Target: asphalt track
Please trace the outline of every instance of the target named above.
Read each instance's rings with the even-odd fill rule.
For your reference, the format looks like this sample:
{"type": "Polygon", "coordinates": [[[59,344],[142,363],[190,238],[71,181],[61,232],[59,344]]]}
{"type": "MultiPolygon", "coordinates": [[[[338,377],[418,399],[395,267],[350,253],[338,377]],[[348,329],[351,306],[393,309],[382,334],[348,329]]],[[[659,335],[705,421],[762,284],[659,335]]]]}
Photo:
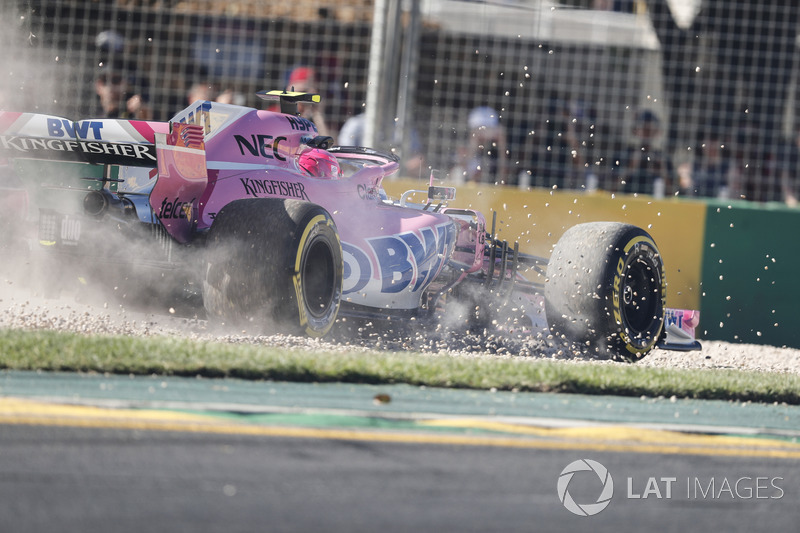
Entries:
{"type": "Polygon", "coordinates": [[[796,530],[800,519],[800,407],[703,401],[430,389],[400,385],[305,384],[203,379],[6,372],[0,373],[0,515],[3,532],[44,531],[585,531],[737,531],[796,530]],[[587,458],[607,468],[606,486],[591,469],[569,473],[567,466],[587,458]],[[577,516],[567,509],[571,500],[587,511],[603,510],[592,516],[577,516]],[[613,481],[613,496],[592,508],[608,486],[613,481]]]}

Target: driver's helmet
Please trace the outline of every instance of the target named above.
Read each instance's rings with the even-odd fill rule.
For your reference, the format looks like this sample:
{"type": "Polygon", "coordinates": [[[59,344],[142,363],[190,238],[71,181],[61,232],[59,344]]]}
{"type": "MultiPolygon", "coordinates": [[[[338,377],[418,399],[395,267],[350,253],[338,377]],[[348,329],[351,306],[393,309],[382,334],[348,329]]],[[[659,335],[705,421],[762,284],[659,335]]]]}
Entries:
{"type": "Polygon", "coordinates": [[[315,148],[311,148],[301,154],[298,161],[299,165],[305,172],[311,176],[319,178],[338,178],[343,174],[336,158],[326,150],[315,148]]]}

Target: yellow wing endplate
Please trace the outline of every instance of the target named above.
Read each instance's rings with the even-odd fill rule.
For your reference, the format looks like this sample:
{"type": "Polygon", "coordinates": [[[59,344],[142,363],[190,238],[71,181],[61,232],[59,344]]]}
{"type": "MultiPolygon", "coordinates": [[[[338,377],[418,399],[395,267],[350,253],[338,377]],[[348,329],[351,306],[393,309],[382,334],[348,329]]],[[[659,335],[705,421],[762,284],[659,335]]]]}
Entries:
{"type": "Polygon", "coordinates": [[[319,103],[321,99],[320,95],[310,93],[279,90],[268,91],[264,90],[255,93],[260,98],[266,100],[280,100],[280,109],[282,113],[296,115],[297,113],[297,104],[300,102],[319,103]]]}

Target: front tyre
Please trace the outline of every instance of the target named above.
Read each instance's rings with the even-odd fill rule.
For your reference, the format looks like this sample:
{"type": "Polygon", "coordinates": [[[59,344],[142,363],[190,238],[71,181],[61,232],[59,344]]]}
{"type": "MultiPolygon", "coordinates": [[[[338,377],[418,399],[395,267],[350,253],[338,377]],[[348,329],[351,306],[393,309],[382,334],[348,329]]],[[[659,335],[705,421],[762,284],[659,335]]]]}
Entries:
{"type": "Polygon", "coordinates": [[[545,287],[545,310],[551,332],[573,344],[596,348],[601,355],[632,361],[641,360],[655,345],[663,332],[666,291],[663,262],[656,245],[651,236],[642,229],[630,224],[600,222],[577,225],[569,229],[556,244],[548,266],[545,287]]]}
{"type": "Polygon", "coordinates": [[[318,337],[325,335],[330,330],[337,316],[341,297],[343,270],[342,252],[337,230],[330,214],[320,206],[304,201],[275,199],[245,199],[231,202],[218,213],[208,235],[206,270],[204,282],[204,305],[209,316],[237,325],[275,326],[284,331],[318,337]]]}

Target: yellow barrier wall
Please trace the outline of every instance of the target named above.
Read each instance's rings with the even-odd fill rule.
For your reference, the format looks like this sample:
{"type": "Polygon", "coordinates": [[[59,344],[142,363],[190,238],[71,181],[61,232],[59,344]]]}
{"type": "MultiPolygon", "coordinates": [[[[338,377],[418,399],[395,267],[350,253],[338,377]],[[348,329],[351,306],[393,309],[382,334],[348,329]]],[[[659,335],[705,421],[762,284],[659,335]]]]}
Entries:
{"type": "MultiPolygon", "coordinates": [[[[668,286],[667,301],[670,307],[699,309],[702,257],[706,211],[705,203],[682,200],[656,200],[630,196],[614,197],[608,192],[584,193],[577,191],[522,190],[511,187],[469,184],[458,187],[456,200],[450,203],[450,207],[469,208],[481,211],[487,217],[487,225],[491,224],[491,211],[497,211],[498,237],[512,242],[519,241],[521,251],[549,258],[553,246],[566,229],[580,223],[598,221],[614,221],[634,224],[647,230],[655,240],[663,256],[668,286]]],[[[391,197],[398,198],[404,191],[412,189],[427,190],[427,181],[399,179],[384,181],[384,188],[391,197]]],[[[422,202],[424,197],[416,196],[413,201],[422,202]]]]}

